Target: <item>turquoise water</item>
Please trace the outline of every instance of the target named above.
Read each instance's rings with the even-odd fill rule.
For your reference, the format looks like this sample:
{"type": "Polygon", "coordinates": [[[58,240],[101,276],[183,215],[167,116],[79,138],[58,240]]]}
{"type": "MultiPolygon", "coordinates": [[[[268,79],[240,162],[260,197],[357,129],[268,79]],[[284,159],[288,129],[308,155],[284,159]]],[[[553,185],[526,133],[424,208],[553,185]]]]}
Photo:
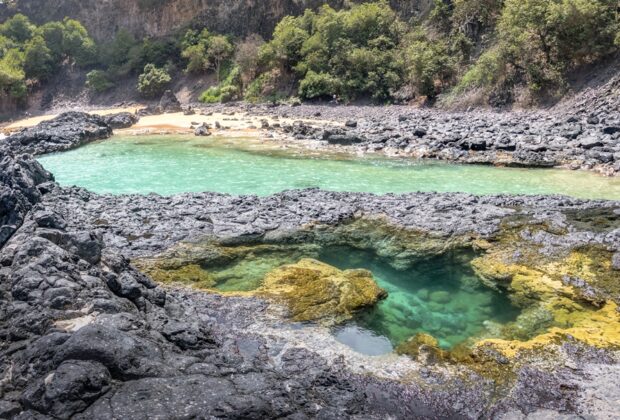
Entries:
{"type": "Polygon", "coordinates": [[[319,259],[340,269],[365,268],[371,271],[378,285],[388,292],[388,297],[373,308],[358,314],[355,320],[335,330],[336,337],[360,352],[368,354],[386,353],[387,341],[395,347],[418,333],[427,333],[438,339],[440,346],[447,349],[465,341],[471,337],[490,336],[498,326],[515,320],[519,313],[504,293],[483,286],[471,269],[468,263],[473,256],[467,253],[450,253],[417,263],[412,269],[401,271],[395,269],[384,260],[371,253],[347,248],[325,250],[319,259]]]}
{"type": "Polygon", "coordinates": [[[341,269],[365,268],[371,271],[377,284],[388,292],[388,296],[372,308],[357,313],[355,319],[332,329],[336,339],[361,353],[375,355],[389,353],[397,346],[418,333],[432,334],[438,340],[441,347],[448,349],[473,337],[488,337],[501,331],[501,325],[515,320],[519,312],[503,292],[485,287],[474,274],[469,263],[475,254],[465,251],[449,252],[439,257],[419,261],[411,268],[404,270],[395,269],[390,263],[389,258],[379,256],[373,252],[347,247],[292,246],[285,248],[257,250],[223,265],[202,265],[217,281],[215,288],[224,291],[247,291],[259,288],[266,273],[282,265],[295,263],[304,258],[314,258],[341,269]]]}
{"type": "Polygon", "coordinates": [[[116,136],[108,140],[91,144],[68,152],[40,157],[40,162],[53,173],[60,184],[81,186],[99,193],[156,193],[167,195],[184,192],[210,191],[234,194],[248,194],[267,195],[287,189],[318,187],[328,190],[381,193],[399,193],[419,191],[464,192],[479,194],[563,194],[586,198],[620,199],[620,178],[608,178],[580,171],[501,168],[486,166],[457,165],[408,159],[391,159],[380,157],[358,157],[304,153],[265,145],[249,139],[207,138],[176,136],[116,136]]]}

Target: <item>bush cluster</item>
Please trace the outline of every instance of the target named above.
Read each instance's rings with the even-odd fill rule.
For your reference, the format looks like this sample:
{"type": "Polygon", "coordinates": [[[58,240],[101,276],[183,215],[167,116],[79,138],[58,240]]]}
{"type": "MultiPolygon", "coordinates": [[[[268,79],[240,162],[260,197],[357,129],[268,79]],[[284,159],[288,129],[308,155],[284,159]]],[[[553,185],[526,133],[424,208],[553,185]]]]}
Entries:
{"type": "Polygon", "coordinates": [[[28,85],[47,81],[62,65],[84,67],[88,67],[95,62],[97,55],[96,46],[84,27],[77,21],[68,18],[61,22],[49,22],[40,26],[35,26],[25,15],[17,14],[0,25],[0,96],[8,97],[14,100],[25,100],[28,90],[28,85]]]}
{"type": "MultiPolygon", "coordinates": [[[[350,101],[360,99],[371,99],[377,102],[421,98],[433,100],[442,95],[446,102],[475,90],[485,101],[510,100],[517,89],[527,92],[532,100],[562,95],[566,87],[568,74],[581,66],[594,63],[615,52],[620,46],[619,18],[617,0],[435,0],[431,12],[422,19],[405,22],[392,9],[387,0],[354,4],[347,2],[340,11],[325,5],[316,11],[308,10],[300,16],[287,16],[280,21],[268,43],[257,35],[236,39],[198,27],[184,30],[165,38],[139,40],[123,29],[109,42],[97,46],[79,22],[69,19],[37,26],[19,13],[0,25],[0,95],[18,99],[26,97],[30,83],[45,83],[62,66],[77,66],[88,70],[86,85],[94,92],[103,92],[113,87],[116,80],[128,77],[138,78],[137,90],[146,97],[155,97],[169,85],[174,75],[181,71],[198,75],[213,74],[216,84],[201,95],[203,102],[223,102],[242,99],[250,101],[275,100],[290,96],[310,100],[321,99],[350,101]]],[[[161,0],[140,0],[141,7],[155,7],[161,0]]]]}

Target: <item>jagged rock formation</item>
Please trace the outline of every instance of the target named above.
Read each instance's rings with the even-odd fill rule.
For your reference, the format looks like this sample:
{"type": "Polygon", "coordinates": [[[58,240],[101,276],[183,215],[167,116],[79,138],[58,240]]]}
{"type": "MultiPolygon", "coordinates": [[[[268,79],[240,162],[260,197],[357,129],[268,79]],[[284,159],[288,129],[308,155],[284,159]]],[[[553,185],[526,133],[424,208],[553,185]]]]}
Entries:
{"type": "MultiPolygon", "coordinates": [[[[464,194],[417,194],[381,196],[313,190],[290,191],[268,197],[239,197],[210,193],[157,196],[100,196],[78,188],[60,188],[30,156],[14,156],[6,146],[0,150],[1,224],[12,230],[0,246],[0,418],[32,419],[185,418],[219,417],[230,418],[468,418],[521,417],[531,413],[557,418],[564,414],[614,417],[618,392],[617,305],[620,300],[615,264],[620,248],[620,203],[539,196],[480,197],[464,194]],[[130,258],[155,256],[183,243],[206,240],[224,245],[348,241],[360,248],[373,249],[405,266],[420,257],[467,245],[487,252],[477,265],[487,281],[507,282],[524,300],[563,299],[557,316],[585,314],[577,327],[587,332],[584,336],[554,331],[553,337],[520,342],[484,342],[458,364],[429,357],[429,349],[410,349],[426,358],[372,359],[344,350],[321,328],[300,329],[283,321],[266,302],[255,297],[230,297],[183,288],[162,287],[132,265],[130,258]],[[547,265],[532,267],[532,251],[550,259],[547,265]],[[533,269],[547,274],[539,291],[533,269]]],[[[48,151],[82,143],[82,130],[74,130],[72,139],[39,148],[48,151]]],[[[73,128],[74,118],[64,120],[68,130],[73,128]]],[[[423,346],[432,347],[432,340],[419,340],[423,346]]]]}
{"type": "MultiPolygon", "coordinates": [[[[448,112],[431,109],[414,109],[402,106],[377,107],[349,106],[334,107],[330,106],[304,105],[297,107],[240,107],[239,111],[248,111],[256,115],[277,115],[301,119],[294,123],[271,129],[284,132],[288,139],[314,140],[330,146],[365,152],[381,152],[419,158],[428,158],[459,162],[529,167],[543,167],[564,166],[574,169],[594,169],[607,175],[620,173],[620,113],[613,93],[619,83],[614,79],[600,89],[611,94],[606,101],[592,91],[569,101],[562,110],[501,113],[484,110],[472,112],[448,112]],[[333,124],[324,124],[325,116],[329,116],[333,124]],[[307,122],[318,118],[318,123],[307,122]]],[[[233,108],[227,107],[229,113],[233,108]]]]}
{"type": "MultiPolygon", "coordinates": [[[[44,22],[52,20],[61,20],[66,16],[77,19],[83,23],[92,35],[99,40],[108,40],[120,29],[125,29],[139,36],[161,36],[169,34],[175,30],[195,23],[217,32],[244,36],[255,32],[266,38],[270,37],[277,22],[286,15],[299,15],[307,8],[315,9],[325,3],[337,8],[342,7],[344,0],[271,0],[267,1],[253,0],[91,0],[84,1],[65,0],[17,0],[12,7],[0,3],[0,17],[5,18],[14,12],[21,12],[32,18],[36,22],[44,22]]],[[[390,3],[406,17],[426,12],[433,2],[428,0],[394,0],[390,3]]]]}
{"type": "Polygon", "coordinates": [[[109,116],[105,118],[80,112],[68,112],[48,121],[43,122],[34,127],[24,129],[12,135],[0,144],[0,148],[5,148],[13,153],[43,154],[71,149],[90,142],[110,137],[113,129],[108,125],[108,121],[113,121],[113,117],[109,116]]]}

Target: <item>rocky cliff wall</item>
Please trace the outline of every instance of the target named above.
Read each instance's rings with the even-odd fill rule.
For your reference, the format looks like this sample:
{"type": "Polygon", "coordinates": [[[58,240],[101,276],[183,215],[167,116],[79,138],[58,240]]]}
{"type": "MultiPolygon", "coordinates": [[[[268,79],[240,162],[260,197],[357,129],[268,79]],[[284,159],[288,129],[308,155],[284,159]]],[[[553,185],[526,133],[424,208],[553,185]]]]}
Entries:
{"type": "MultiPolygon", "coordinates": [[[[300,14],[307,8],[317,8],[324,4],[329,4],[336,8],[342,7],[346,0],[170,0],[16,0],[8,4],[0,4],[0,19],[5,19],[15,13],[22,12],[38,23],[53,20],[60,20],[67,16],[80,20],[88,29],[92,36],[99,40],[109,39],[119,30],[124,28],[139,36],[160,36],[168,34],[179,28],[192,23],[198,23],[214,31],[239,35],[258,33],[268,39],[276,24],[283,16],[300,14]]],[[[425,13],[429,8],[433,0],[391,0],[391,5],[407,19],[412,16],[425,13]]]]}

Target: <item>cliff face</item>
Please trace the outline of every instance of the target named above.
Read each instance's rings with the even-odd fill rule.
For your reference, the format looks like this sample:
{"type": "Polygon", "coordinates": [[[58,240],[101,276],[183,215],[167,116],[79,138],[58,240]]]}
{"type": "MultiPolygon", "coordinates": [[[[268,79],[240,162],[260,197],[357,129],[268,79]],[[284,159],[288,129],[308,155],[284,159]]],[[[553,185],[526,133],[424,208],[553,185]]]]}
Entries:
{"type": "MultiPolygon", "coordinates": [[[[93,37],[100,41],[108,39],[121,29],[126,29],[138,36],[162,36],[191,23],[197,23],[217,32],[243,36],[252,33],[257,33],[268,39],[275,25],[283,16],[300,14],[307,8],[316,8],[324,4],[328,4],[336,8],[341,8],[347,0],[150,0],[15,0],[10,5],[0,4],[0,16],[3,20],[17,12],[23,13],[38,23],[54,20],[60,20],[67,16],[81,21],[87,28],[93,37]]],[[[391,0],[392,6],[406,18],[427,12],[433,0],[391,0]]]]}

